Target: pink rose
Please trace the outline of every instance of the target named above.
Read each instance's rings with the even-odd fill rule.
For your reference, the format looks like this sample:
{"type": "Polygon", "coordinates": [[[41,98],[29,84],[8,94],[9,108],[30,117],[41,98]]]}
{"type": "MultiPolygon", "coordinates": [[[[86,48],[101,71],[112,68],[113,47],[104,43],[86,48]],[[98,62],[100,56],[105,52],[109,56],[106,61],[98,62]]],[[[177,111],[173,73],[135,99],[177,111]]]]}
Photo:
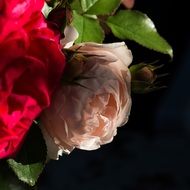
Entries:
{"type": "Polygon", "coordinates": [[[58,40],[53,31],[49,29],[41,12],[44,1],[42,0],[0,0],[0,26],[0,78],[0,158],[3,158],[13,156],[19,149],[27,132],[29,129],[34,119],[38,116],[41,111],[49,105],[52,94],[58,83],[62,74],[65,63],[65,58],[61,50],[58,40]]]}
{"type": "Polygon", "coordinates": [[[44,111],[41,118],[42,124],[42,130],[47,143],[49,158],[55,158],[63,151],[69,154],[75,147],[77,148],[87,150],[93,150],[98,148],[102,145],[111,142],[117,131],[117,127],[124,125],[127,122],[131,106],[130,87],[131,77],[128,67],[132,60],[132,55],[130,50],[126,47],[125,43],[102,44],[88,43],[77,45],[72,47],[72,50],[78,50],[73,59],[68,65],[72,68],[70,74],[68,70],[66,70],[65,74],[75,78],[72,84],[63,84],[55,93],[49,108],[44,111]]]}

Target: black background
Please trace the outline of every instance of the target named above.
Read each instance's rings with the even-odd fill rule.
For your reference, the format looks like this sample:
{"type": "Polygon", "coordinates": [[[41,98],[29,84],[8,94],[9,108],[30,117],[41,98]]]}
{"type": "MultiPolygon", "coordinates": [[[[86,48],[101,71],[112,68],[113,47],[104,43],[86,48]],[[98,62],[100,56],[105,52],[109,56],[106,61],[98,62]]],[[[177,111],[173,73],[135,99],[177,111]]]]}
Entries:
{"type": "Polygon", "coordinates": [[[189,86],[190,78],[190,57],[189,18],[187,1],[183,0],[179,1],[169,0],[137,0],[134,8],[147,14],[154,22],[160,34],[167,39],[174,49],[174,57],[173,62],[170,62],[169,57],[145,49],[131,42],[126,42],[129,48],[133,51],[134,63],[138,63],[142,61],[150,62],[159,59],[161,64],[167,65],[161,70],[164,72],[169,72],[169,76],[165,78],[164,82],[169,88],[144,95],[138,95],[132,94],[133,104],[129,121],[125,127],[119,128],[117,135],[112,143],[104,146],[98,150],[89,152],[78,150],[73,151],[69,156],[64,155],[59,161],[51,161],[47,166],[39,181],[39,190],[72,190],[76,189],[87,190],[190,190],[190,157],[189,153],[190,149],[190,90],[189,86]]]}

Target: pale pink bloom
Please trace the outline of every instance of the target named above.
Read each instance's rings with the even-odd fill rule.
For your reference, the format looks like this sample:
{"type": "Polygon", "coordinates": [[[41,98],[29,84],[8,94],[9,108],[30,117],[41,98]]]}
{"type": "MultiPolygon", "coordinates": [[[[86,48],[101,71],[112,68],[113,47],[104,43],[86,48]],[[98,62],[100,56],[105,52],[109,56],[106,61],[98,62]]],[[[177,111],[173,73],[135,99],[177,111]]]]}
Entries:
{"type": "Polygon", "coordinates": [[[54,96],[50,107],[44,111],[41,118],[42,126],[42,130],[47,144],[49,157],[52,158],[57,159],[62,152],[69,153],[75,148],[87,150],[93,150],[99,148],[101,145],[106,144],[112,141],[117,132],[117,127],[124,125],[127,122],[131,107],[130,85],[131,81],[130,73],[128,67],[132,60],[132,56],[131,52],[127,47],[124,42],[120,43],[106,44],[85,43],[71,47],[84,56],[84,60],[76,63],[78,67],[77,71],[78,75],[77,79],[74,84],[63,84],[56,92],[54,96]]]}

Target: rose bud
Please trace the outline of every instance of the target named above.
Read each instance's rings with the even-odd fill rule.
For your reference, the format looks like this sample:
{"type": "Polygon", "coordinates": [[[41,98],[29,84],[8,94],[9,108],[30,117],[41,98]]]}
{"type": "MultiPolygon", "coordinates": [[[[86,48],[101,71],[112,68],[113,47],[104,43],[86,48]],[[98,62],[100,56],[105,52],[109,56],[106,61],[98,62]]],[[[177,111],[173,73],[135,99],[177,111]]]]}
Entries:
{"type": "Polygon", "coordinates": [[[150,64],[143,63],[139,63],[130,67],[131,74],[132,80],[131,85],[132,83],[132,90],[134,93],[141,94],[147,93],[164,88],[166,87],[161,85],[160,84],[157,79],[163,77],[167,75],[168,74],[163,74],[157,75],[156,70],[162,67],[164,65],[155,66],[154,63],[150,64]]]}
{"type": "Polygon", "coordinates": [[[132,56],[131,52],[124,43],[103,44],[89,43],[85,43],[73,46],[71,50],[75,52],[67,65],[65,76],[67,76],[67,72],[70,72],[69,82],[63,84],[55,93],[50,106],[42,113],[41,120],[41,128],[47,144],[49,158],[57,159],[59,154],[62,154],[62,152],[69,153],[75,148],[87,150],[93,150],[98,148],[104,144],[110,143],[117,132],[117,127],[124,125],[127,122],[131,107],[130,85],[131,81],[130,71],[129,71],[128,67],[132,60],[132,56]]]}

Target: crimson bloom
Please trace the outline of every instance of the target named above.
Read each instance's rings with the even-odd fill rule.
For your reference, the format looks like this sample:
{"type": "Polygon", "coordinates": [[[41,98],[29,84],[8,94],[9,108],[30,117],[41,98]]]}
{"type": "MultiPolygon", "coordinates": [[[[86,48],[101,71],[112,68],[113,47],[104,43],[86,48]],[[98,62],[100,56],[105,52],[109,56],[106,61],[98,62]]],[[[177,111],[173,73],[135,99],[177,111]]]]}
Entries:
{"type": "Polygon", "coordinates": [[[33,120],[38,116],[40,112],[50,104],[51,97],[54,90],[58,84],[65,65],[65,57],[61,51],[59,40],[52,30],[48,26],[41,12],[45,0],[1,0],[0,3],[0,70],[0,158],[3,158],[13,156],[19,149],[27,132],[31,125],[33,120]]]}

